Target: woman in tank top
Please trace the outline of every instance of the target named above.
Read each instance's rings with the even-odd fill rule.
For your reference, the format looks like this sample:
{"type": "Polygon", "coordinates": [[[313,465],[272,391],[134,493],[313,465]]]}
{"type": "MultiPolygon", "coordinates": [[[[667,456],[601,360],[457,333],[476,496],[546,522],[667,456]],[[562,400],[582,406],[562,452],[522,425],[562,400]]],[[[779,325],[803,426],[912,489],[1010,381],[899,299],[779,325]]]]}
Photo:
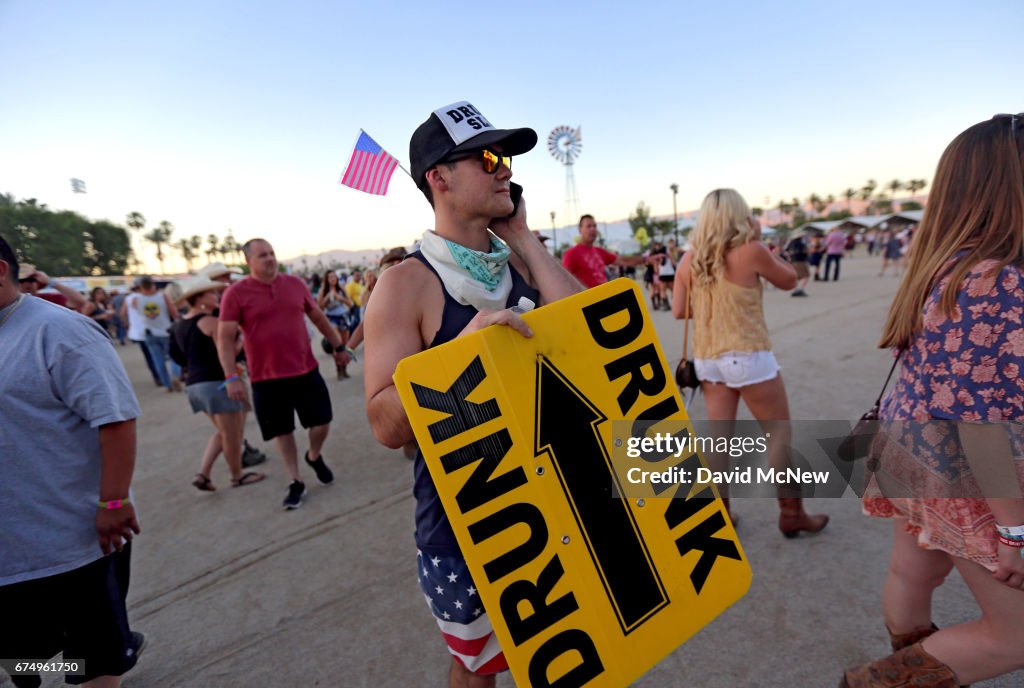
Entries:
{"type": "MultiPolygon", "coordinates": [[[[218,318],[213,314],[219,303],[219,293],[229,285],[199,275],[183,281],[179,304],[188,302],[189,312],[173,325],[170,332],[170,354],[186,371],[186,392],[193,413],[205,412],[215,428],[202,458],[200,469],[192,483],[200,491],[212,491],[216,489],[211,478],[212,465],[219,454],[223,452],[230,472],[232,486],[239,487],[262,481],[266,475],[256,472],[243,472],[242,459],[244,427],[248,404],[229,398],[225,389],[223,369],[219,361],[215,340],[218,318]]],[[[241,351],[241,339],[235,343],[235,356],[241,351]]]]}
{"type": "MultiPolygon", "coordinates": [[[[350,332],[350,311],[354,304],[341,285],[335,270],[327,270],[324,275],[320,292],[317,301],[319,306],[333,326],[338,330],[342,343],[347,346],[350,332]]],[[[336,364],[337,379],[348,378],[347,364],[336,364]]]]}
{"type": "MultiPolygon", "coordinates": [[[[705,398],[708,418],[717,429],[730,435],[741,398],[768,435],[768,457],[772,468],[784,469],[790,466],[789,450],[791,431],[788,401],[779,366],[773,354],[764,317],[762,278],[781,290],[794,289],[798,280],[794,268],[774,254],[760,241],[760,226],[742,196],[733,189],[717,189],[704,198],[697,223],[690,238],[692,247],[679,263],[673,287],[672,311],[676,318],[683,318],[686,299],[690,300],[694,337],[694,362],[705,398]]],[[[810,516],[804,511],[798,488],[779,488],[779,528],[786,537],[823,530],[829,519],[825,515],[810,516]]],[[[710,455],[711,470],[727,470],[728,456],[710,455]]],[[[727,501],[727,491],[718,487],[727,501]]]]}

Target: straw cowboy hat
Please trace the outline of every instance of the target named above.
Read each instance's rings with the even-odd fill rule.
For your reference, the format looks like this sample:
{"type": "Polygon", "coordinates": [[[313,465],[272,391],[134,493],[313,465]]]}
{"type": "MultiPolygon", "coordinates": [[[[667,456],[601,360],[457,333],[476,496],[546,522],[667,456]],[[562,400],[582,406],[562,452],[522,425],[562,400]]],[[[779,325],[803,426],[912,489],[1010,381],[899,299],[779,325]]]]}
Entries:
{"type": "Polygon", "coordinates": [[[242,270],[234,267],[228,267],[222,262],[214,262],[197,271],[196,276],[204,276],[213,279],[229,274],[242,274],[242,270]]]}
{"type": "Polygon", "coordinates": [[[18,280],[23,281],[28,279],[37,273],[38,269],[34,265],[26,263],[20,263],[19,268],[18,280]]]}
{"type": "Polygon", "coordinates": [[[221,290],[226,289],[228,285],[215,281],[204,275],[198,275],[184,280],[177,283],[181,291],[180,295],[175,298],[175,302],[179,304],[183,303],[192,297],[210,290],[221,290]]]}

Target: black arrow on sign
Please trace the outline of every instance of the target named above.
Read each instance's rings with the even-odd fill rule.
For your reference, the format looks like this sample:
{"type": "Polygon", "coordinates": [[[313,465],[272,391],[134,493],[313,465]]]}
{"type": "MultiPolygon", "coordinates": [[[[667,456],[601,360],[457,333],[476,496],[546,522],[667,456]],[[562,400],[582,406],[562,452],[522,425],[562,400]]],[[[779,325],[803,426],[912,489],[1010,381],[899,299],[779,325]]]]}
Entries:
{"type": "Polygon", "coordinates": [[[546,357],[538,355],[535,432],[537,457],[545,452],[549,455],[612,606],[615,610],[624,634],[631,632],[670,602],[631,511],[623,498],[614,496],[623,492],[617,486],[609,455],[596,427],[607,419],[546,357]]]}

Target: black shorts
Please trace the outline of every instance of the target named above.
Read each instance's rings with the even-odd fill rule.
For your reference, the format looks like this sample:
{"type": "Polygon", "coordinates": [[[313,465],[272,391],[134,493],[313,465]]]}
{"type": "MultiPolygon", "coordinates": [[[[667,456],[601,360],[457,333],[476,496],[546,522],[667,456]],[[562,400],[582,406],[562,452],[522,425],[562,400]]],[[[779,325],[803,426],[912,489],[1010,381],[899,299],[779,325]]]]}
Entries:
{"type": "MultiPolygon", "coordinates": [[[[130,543],[124,549],[75,570],[43,578],[0,586],[0,642],[4,658],[45,661],[62,652],[64,661],[78,660],[83,662],[86,674],[65,676],[66,683],[81,684],[101,676],[120,676],[133,667],[137,660],[130,633],[125,604],[130,574],[130,543]]],[[[31,680],[18,676],[19,685],[32,685],[31,680]]]]}
{"type": "Polygon", "coordinates": [[[264,441],[268,441],[275,437],[290,434],[295,430],[294,416],[297,412],[302,427],[307,428],[329,424],[333,418],[331,402],[327,387],[318,369],[314,369],[303,376],[260,381],[252,383],[254,410],[264,441]]]}

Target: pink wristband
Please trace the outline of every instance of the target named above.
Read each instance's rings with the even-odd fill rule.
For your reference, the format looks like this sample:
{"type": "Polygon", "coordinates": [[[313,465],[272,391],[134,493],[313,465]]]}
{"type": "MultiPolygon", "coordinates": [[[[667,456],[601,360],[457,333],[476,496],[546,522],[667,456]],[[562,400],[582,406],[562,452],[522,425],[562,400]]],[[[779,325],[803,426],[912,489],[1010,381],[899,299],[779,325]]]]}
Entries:
{"type": "Polygon", "coordinates": [[[127,498],[123,499],[117,499],[106,501],[98,501],[98,507],[108,510],[114,510],[119,509],[126,505],[131,503],[130,499],[127,498]]]}

